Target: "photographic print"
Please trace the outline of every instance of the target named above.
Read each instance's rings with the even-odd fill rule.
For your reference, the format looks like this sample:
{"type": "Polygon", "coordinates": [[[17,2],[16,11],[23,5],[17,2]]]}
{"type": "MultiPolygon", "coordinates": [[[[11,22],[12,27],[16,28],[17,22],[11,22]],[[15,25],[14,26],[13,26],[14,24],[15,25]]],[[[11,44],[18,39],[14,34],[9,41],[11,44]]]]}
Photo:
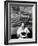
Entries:
{"type": "Polygon", "coordinates": [[[37,19],[36,21],[37,17],[36,19],[37,15],[37,5],[36,7],[37,3],[38,2],[29,2],[15,1],[9,1],[5,2],[5,10],[6,8],[5,13],[5,22],[6,20],[5,25],[6,29],[5,30],[5,38],[7,37],[7,39],[5,39],[5,44],[6,43],[9,44],[13,43],[11,44],[16,44],[23,43],[21,44],[26,43],[36,43],[37,41],[37,33],[36,35],[37,31],[37,25],[36,27],[37,23],[37,19]]]}
{"type": "Polygon", "coordinates": [[[19,39],[22,38],[20,39],[28,38],[32,38],[32,7],[28,6],[20,6],[14,5],[16,6],[12,6],[11,9],[11,38],[19,39]]]}

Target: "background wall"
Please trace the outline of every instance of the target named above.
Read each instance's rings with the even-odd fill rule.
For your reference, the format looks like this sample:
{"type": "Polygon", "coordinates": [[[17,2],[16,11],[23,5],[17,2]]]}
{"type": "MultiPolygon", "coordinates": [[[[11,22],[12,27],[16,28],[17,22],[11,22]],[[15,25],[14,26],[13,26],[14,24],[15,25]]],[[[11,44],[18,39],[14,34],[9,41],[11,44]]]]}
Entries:
{"type": "MultiPolygon", "coordinates": [[[[8,46],[6,45],[4,45],[4,0],[0,0],[0,46],[8,46]]],[[[14,46],[38,46],[38,43],[36,44],[24,44],[20,45],[22,44],[18,45],[12,45],[14,46]]],[[[37,7],[37,36],[38,36],[38,5],[37,7]]],[[[25,1],[37,1],[38,2],[38,0],[22,0],[25,1]]],[[[38,37],[37,37],[37,41],[38,41],[38,37]]],[[[9,46],[11,46],[11,45],[7,45],[9,46]]],[[[38,3],[37,3],[37,4],[38,4],[38,3]]]]}

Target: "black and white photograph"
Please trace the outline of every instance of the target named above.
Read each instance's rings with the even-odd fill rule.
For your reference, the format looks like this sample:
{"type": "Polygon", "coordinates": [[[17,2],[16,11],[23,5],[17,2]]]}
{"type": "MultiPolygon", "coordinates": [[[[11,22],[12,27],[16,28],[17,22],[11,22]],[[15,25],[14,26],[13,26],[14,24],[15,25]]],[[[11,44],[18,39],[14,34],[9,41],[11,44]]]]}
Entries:
{"type": "Polygon", "coordinates": [[[14,39],[21,39],[19,38],[23,39],[28,38],[32,38],[32,7],[31,6],[27,6],[26,4],[26,6],[22,6],[14,5],[15,6],[11,6],[11,38],[14,39]]]}
{"type": "Polygon", "coordinates": [[[15,44],[24,43],[36,43],[37,41],[37,33],[36,35],[37,31],[37,2],[28,2],[16,1],[17,2],[13,1],[7,1],[7,3],[6,1],[4,5],[6,6],[4,6],[5,12],[5,38],[4,36],[5,40],[5,44],[9,44],[7,43],[11,44],[10,43],[14,44],[15,42],[15,44]]]}

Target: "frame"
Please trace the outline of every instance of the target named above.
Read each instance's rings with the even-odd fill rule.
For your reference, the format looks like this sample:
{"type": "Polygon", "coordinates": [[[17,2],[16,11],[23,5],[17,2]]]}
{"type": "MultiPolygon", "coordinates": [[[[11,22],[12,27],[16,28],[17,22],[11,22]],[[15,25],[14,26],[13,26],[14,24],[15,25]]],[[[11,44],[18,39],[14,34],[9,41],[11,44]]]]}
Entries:
{"type": "MultiPolygon", "coordinates": [[[[5,45],[8,45],[8,44],[28,44],[29,43],[30,44],[30,43],[37,43],[37,2],[30,2],[30,1],[6,1],[4,2],[4,43],[5,45]],[[12,13],[10,11],[13,11],[11,10],[13,6],[15,7],[14,5],[16,5],[16,8],[17,8],[17,6],[20,6],[21,7],[21,6],[26,6],[26,7],[33,7],[32,10],[33,13],[32,13],[32,16],[34,20],[33,21],[34,24],[33,24],[34,26],[32,26],[33,29],[32,30],[33,30],[33,34],[32,35],[33,35],[33,39],[31,38],[31,39],[26,38],[26,40],[25,39],[23,41],[21,40],[21,41],[20,40],[17,41],[16,39],[17,42],[14,41],[15,39],[11,39],[11,34],[10,33],[11,32],[11,16],[10,16],[12,13]],[[8,41],[11,39],[11,42],[8,41]],[[35,9],[33,10],[33,9],[35,9]]],[[[18,8],[20,8],[18,7],[18,8]]],[[[13,9],[14,10],[14,9],[13,9]]],[[[27,11],[27,10],[26,11],[27,11]]],[[[28,10],[29,11],[29,10],[28,10]]],[[[15,12],[15,11],[14,11],[15,12]]],[[[15,14],[15,13],[14,13],[15,14]]],[[[28,14],[29,14],[29,13],[28,14]]]]}

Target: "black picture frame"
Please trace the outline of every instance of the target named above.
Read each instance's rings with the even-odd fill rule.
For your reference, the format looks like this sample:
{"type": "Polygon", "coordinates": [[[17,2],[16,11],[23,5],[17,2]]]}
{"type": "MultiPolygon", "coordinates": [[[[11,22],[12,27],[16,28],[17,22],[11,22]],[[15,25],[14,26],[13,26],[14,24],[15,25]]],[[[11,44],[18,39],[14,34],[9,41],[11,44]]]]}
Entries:
{"type": "Polygon", "coordinates": [[[37,2],[33,2],[27,1],[4,1],[4,43],[5,45],[14,44],[30,44],[37,43],[37,2]],[[8,43],[8,3],[11,3],[9,2],[18,3],[31,3],[36,4],[35,13],[36,11],[35,16],[36,14],[35,18],[36,16],[35,21],[35,25],[36,26],[35,29],[36,27],[35,31],[36,29],[35,34],[35,43],[34,41],[32,42],[22,42],[18,43],[20,42],[16,43],[8,43]],[[5,25],[5,21],[6,21],[6,28],[5,25]],[[5,18],[5,16],[6,16],[6,17],[5,18]],[[6,20],[5,20],[5,19],[6,19],[6,20]]]}

